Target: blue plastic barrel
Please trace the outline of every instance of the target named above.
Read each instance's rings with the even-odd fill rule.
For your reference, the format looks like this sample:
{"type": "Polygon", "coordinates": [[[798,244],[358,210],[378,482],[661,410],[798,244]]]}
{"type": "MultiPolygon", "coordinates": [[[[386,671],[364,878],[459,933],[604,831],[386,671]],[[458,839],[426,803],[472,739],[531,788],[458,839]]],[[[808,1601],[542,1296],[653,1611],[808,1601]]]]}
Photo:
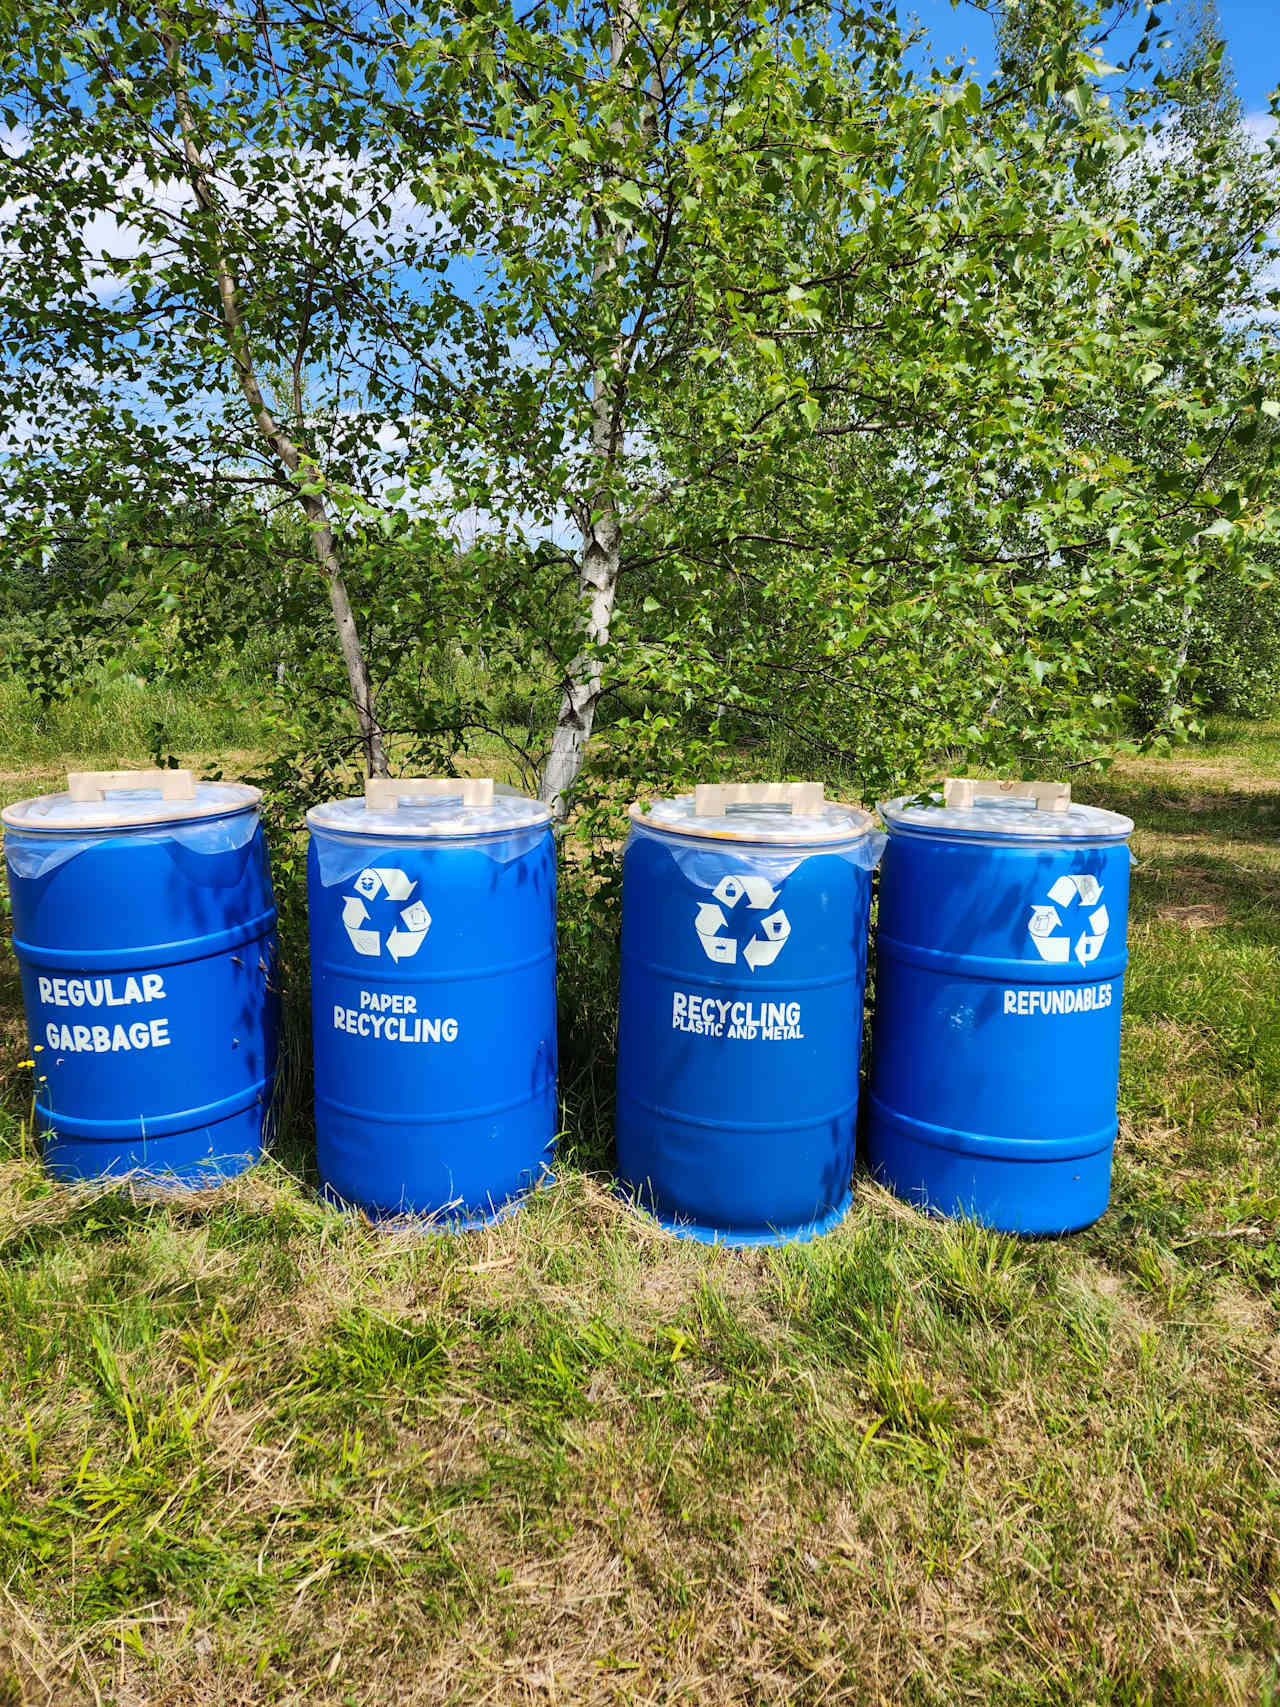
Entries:
{"type": "Polygon", "coordinates": [[[249,1167],[259,1156],[271,1105],[277,1050],[276,915],[257,789],[237,784],[195,782],[188,771],[71,773],[65,793],[20,801],[2,812],[14,934],[36,1076],[35,1114],[47,1166],[62,1179],[133,1175],[158,1184],[189,1188],[214,1184],[249,1167]]]}
{"type": "Polygon", "coordinates": [[[1075,1230],[1096,1220],[1107,1207],[1115,1132],[1132,822],[1124,816],[1071,802],[1065,785],[1019,785],[961,780],[948,783],[946,801],[893,800],[879,808],[890,833],[880,883],[867,1147],[870,1169],[901,1196],[939,1213],[970,1216],[1003,1231],[1045,1234],[1075,1230]]]}
{"type": "Polygon", "coordinates": [[[871,875],[882,841],[863,811],[823,800],[821,784],[719,785],[633,809],[624,858],[617,1124],[618,1170],[627,1189],[669,1229],[708,1241],[741,1245],[806,1239],[836,1224],[849,1208],[853,1170],[871,875]]]}
{"type": "Polygon", "coordinates": [[[452,1226],[478,1225],[493,1218],[547,1175],[557,1129],[555,958],[555,855],[548,810],[533,799],[495,792],[490,779],[379,779],[366,784],[366,798],[333,802],[311,809],[308,869],[318,1167],[328,1196],[376,1217],[433,1216],[452,1226]]]}

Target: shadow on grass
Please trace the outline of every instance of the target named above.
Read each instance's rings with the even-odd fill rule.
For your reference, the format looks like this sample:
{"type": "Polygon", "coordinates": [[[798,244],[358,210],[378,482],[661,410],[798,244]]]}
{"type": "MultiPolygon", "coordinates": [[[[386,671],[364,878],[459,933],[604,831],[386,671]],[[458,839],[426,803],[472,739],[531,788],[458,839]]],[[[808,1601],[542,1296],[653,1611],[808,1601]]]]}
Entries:
{"type": "Polygon", "coordinates": [[[1180,926],[1194,932],[1215,929],[1229,929],[1234,946],[1280,946],[1280,868],[1265,871],[1249,867],[1230,857],[1197,853],[1186,857],[1146,859],[1135,874],[1131,903],[1132,924],[1155,922],[1180,926]]]}
{"type": "Polygon", "coordinates": [[[1233,839],[1273,842],[1280,828],[1280,790],[1228,789],[1172,778],[1158,781],[1101,780],[1079,791],[1090,803],[1130,816],[1139,830],[1163,836],[1210,835],[1233,839]]]}
{"type": "Polygon", "coordinates": [[[1089,790],[1090,802],[1127,815],[1135,821],[1141,852],[1135,871],[1131,903],[1132,924],[1156,922],[1179,926],[1193,932],[1228,928],[1235,947],[1280,945],[1280,861],[1274,857],[1280,845],[1280,791],[1206,789],[1191,781],[1125,783],[1119,779],[1089,790]]]}

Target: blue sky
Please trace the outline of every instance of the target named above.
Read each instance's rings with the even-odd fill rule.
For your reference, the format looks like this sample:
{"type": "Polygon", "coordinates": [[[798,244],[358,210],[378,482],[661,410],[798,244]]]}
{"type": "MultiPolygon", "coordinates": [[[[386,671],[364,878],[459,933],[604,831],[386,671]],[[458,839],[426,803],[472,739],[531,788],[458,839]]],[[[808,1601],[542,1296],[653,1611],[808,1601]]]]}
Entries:
{"type": "MultiPolygon", "coordinates": [[[[1280,82],[1280,0],[1217,0],[1220,19],[1243,105],[1247,114],[1265,113],[1269,94],[1280,82]]],[[[984,78],[993,64],[991,20],[968,5],[953,6],[950,0],[900,0],[900,15],[915,13],[930,32],[936,57],[959,56],[966,50],[976,58],[975,74],[984,78]]],[[[1176,20],[1177,0],[1160,7],[1161,22],[1168,28],[1176,20]]]]}
{"type": "Polygon", "coordinates": [[[1280,7],[1275,0],[1220,0],[1220,14],[1241,97],[1248,112],[1264,110],[1270,93],[1280,81],[1280,7]]]}

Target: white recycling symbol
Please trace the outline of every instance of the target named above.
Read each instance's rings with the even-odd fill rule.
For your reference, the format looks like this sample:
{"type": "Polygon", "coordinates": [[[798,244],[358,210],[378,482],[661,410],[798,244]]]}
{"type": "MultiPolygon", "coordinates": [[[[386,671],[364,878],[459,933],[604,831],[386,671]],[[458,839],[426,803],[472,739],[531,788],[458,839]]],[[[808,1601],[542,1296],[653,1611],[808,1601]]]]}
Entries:
{"type": "Polygon", "coordinates": [[[369,927],[370,912],[366,904],[384,895],[390,902],[410,902],[399,909],[396,921],[386,935],[385,944],[387,951],[397,963],[416,953],[431,924],[431,916],[421,899],[408,901],[417,882],[399,868],[365,868],[355,880],[356,894],[343,896],[343,924],[353,948],[360,954],[377,958],[382,953],[383,939],[378,929],[369,927]]]}
{"type": "Polygon", "coordinates": [[[1059,876],[1048,891],[1048,902],[1031,906],[1028,931],[1040,958],[1046,962],[1066,964],[1073,953],[1083,967],[1096,959],[1101,951],[1110,925],[1106,905],[1099,905],[1103,888],[1091,873],[1072,873],[1059,876]],[[1067,908],[1078,899],[1082,909],[1088,909],[1088,928],[1073,940],[1059,910],[1067,908]]]}
{"type": "Polygon", "coordinates": [[[789,936],[791,927],[785,912],[780,908],[770,911],[779,895],[767,879],[756,874],[742,873],[725,875],[712,891],[716,901],[699,903],[695,919],[695,927],[702,947],[709,959],[721,964],[734,964],[738,957],[738,942],[726,933],[729,924],[723,909],[733,910],[745,899],[749,911],[766,914],[758,922],[758,929],[742,950],[742,958],[751,970],[770,964],[777,958],[789,936]]]}

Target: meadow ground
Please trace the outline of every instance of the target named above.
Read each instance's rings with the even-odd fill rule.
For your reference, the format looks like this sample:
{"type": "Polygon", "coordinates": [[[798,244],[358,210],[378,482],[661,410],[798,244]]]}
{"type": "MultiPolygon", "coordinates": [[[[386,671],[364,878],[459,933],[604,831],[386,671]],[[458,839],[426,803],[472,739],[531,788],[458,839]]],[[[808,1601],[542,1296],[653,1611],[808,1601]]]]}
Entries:
{"type": "MultiPolygon", "coordinates": [[[[1143,1703],[1280,1702],[1280,725],[1219,727],[1203,745],[1079,789],[1139,822],[1114,1204],[1095,1229],[1065,1240],[1018,1243],[967,1224],[928,1222],[864,1181],[841,1229],[809,1247],[736,1254],[674,1241],[617,1206],[602,1173],[572,1165],[517,1218],[462,1238],[381,1234],[318,1203],[301,1131],[244,1181],[202,1199],[159,1204],[49,1187],[30,1151],[16,979],[7,960],[0,989],[7,1110],[0,1139],[0,1704],[517,1703],[1143,1703]]],[[[0,778],[6,800],[55,783],[55,761],[32,746],[0,778]]]]}

